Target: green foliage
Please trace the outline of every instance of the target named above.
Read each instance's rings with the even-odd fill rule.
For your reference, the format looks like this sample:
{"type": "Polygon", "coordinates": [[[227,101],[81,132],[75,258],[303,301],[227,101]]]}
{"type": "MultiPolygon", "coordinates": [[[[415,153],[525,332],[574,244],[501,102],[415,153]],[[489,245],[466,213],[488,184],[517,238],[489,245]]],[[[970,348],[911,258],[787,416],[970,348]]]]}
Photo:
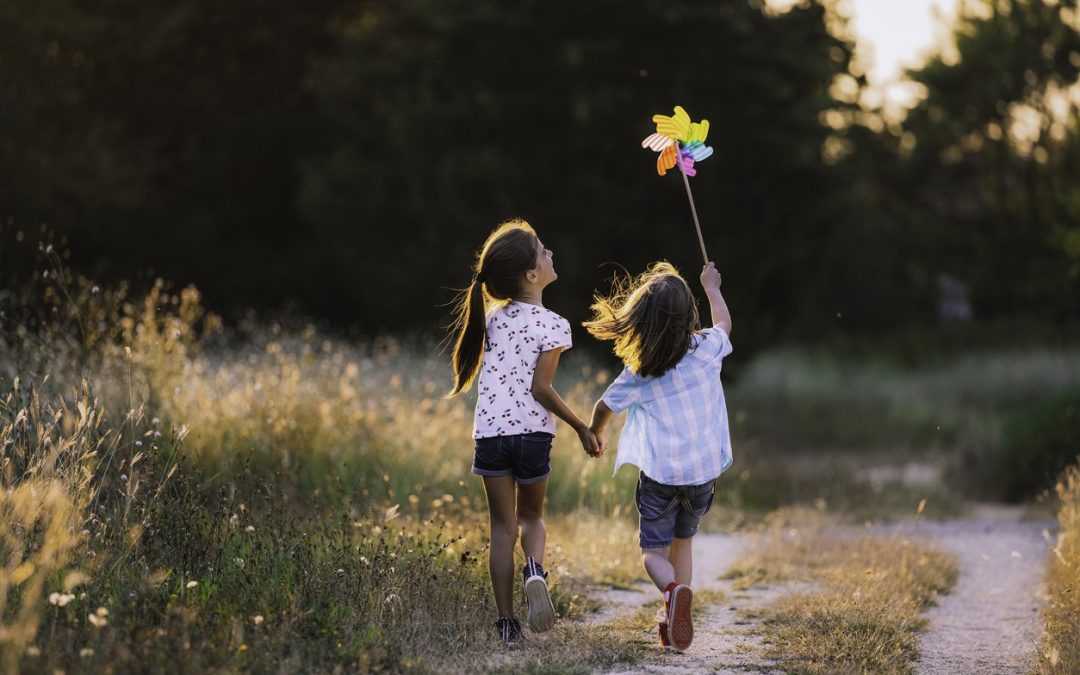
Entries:
{"type": "Polygon", "coordinates": [[[1080,312],[1080,250],[1075,243],[1080,233],[1080,162],[1080,118],[1076,104],[1066,104],[1062,115],[1057,97],[1075,83],[1080,73],[1080,33],[1075,29],[1076,1],[1006,0],[970,6],[957,25],[955,55],[939,55],[909,75],[926,89],[926,97],[905,119],[898,155],[898,172],[888,178],[905,210],[883,218],[904,222],[903,251],[914,269],[912,278],[936,286],[944,274],[966,286],[976,316],[1042,316],[1062,321],[1080,312]]]}
{"type": "Polygon", "coordinates": [[[1046,398],[1008,416],[1003,424],[1003,442],[987,482],[997,487],[1002,497],[1012,500],[1020,500],[1032,497],[1052,487],[1065,468],[1076,461],[1080,453],[1080,389],[1046,398]]]}
{"type": "Polygon", "coordinates": [[[313,86],[337,143],[306,162],[301,203],[312,226],[335,238],[342,287],[355,295],[357,311],[391,323],[407,322],[417,309],[411,304],[388,304],[372,278],[390,278],[406,297],[431,298],[431,276],[463,285],[472,251],[497,220],[516,214],[531,220],[555,254],[562,278],[550,293],[572,319],[584,319],[586,299],[609,272],[593,270],[611,259],[635,271],[659,254],[693,271],[699,262],[679,181],[658,180],[651,157],[637,142],[651,130],[649,118],[677,103],[711,120],[718,161],[705,166],[695,183],[699,208],[705,216],[712,251],[741,281],[730,290],[736,307],[768,294],[771,303],[745,331],[767,336],[771,325],[819,324],[820,314],[806,311],[791,259],[829,255],[839,221],[837,175],[817,159],[827,132],[816,121],[819,111],[837,104],[826,94],[833,75],[845,69],[850,49],[824,30],[824,9],[816,3],[773,19],[742,3],[645,2],[613,17],[609,7],[568,1],[516,3],[512,8],[489,4],[412,0],[365,5],[339,25],[340,50],[314,67],[313,86]],[[401,260],[423,260],[428,251],[440,251],[420,275],[400,273],[401,260]],[[363,265],[350,264],[361,249],[372,250],[363,265]],[[799,240],[798,252],[775,243],[799,240]],[[819,233],[813,239],[799,236],[806,229],[819,233]]]}
{"type": "Polygon", "coordinates": [[[634,271],[661,257],[692,273],[700,262],[679,180],[658,178],[638,141],[650,131],[649,116],[679,103],[711,122],[716,154],[693,181],[708,247],[729,280],[729,300],[746,348],[853,333],[880,335],[937,323],[942,284],[962,290],[979,319],[1030,317],[1065,325],[1080,313],[1080,175],[1077,107],[1058,94],[1076,82],[1080,63],[1075,1],[1005,0],[970,3],[956,34],[956,48],[910,74],[927,95],[901,124],[858,105],[866,80],[851,63],[852,44],[840,35],[833,2],[802,2],[786,13],[762,12],[760,1],[714,3],[648,0],[618,13],[594,3],[400,0],[319,0],[289,7],[262,0],[235,7],[199,0],[119,8],[117,2],[21,1],[5,5],[0,31],[0,77],[7,93],[0,111],[0,172],[21,178],[0,184],[0,277],[14,287],[20,259],[7,242],[47,221],[100,273],[126,279],[149,267],[168,277],[198,284],[218,309],[292,306],[372,333],[434,325],[447,318],[448,287],[463,285],[472,252],[495,222],[516,215],[532,220],[554,251],[561,276],[548,301],[573,320],[583,319],[591,291],[604,287],[612,260],[634,271]],[[1014,122],[1025,115],[1035,120],[1032,134],[1016,138],[1014,122]]]}

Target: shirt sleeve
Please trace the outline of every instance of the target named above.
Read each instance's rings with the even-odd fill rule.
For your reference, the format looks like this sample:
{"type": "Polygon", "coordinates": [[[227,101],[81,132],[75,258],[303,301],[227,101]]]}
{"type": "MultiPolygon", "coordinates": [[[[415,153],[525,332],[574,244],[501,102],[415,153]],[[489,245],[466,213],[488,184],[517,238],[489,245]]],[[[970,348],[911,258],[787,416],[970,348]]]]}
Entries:
{"type": "Polygon", "coordinates": [[[603,394],[602,399],[609,409],[617,413],[631,406],[642,402],[645,380],[625,367],[603,394]]]}
{"type": "Polygon", "coordinates": [[[733,348],[728,335],[722,328],[714,326],[704,330],[698,333],[699,342],[697,348],[699,350],[703,350],[703,354],[714,360],[721,360],[732,352],[733,348]]]}
{"type": "Polygon", "coordinates": [[[565,318],[553,314],[548,317],[537,320],[538,325],[535,326],[537,330],[536,337],[540,351],[547,351],[560,348],[568,348],[572,346],[570,324],[565,318]]]}

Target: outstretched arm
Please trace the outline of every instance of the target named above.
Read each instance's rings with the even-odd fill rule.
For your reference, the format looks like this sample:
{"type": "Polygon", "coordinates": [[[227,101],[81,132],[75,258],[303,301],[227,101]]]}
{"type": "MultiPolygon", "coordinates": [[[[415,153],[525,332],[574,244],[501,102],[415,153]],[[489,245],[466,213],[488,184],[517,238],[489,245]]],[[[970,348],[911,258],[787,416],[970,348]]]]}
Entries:
{"type": "Polygon", "coordinates": [[[713,326],[720,327],[730,336],[732,328],[732,319],[726,303],[720,290],[721,276],[712,261],[704,266],[700,279],[703,288],[709,300],[713,326]]]}
{"type": "Polygon", "coordinates": [[[600,453],[600,447],[594,434],[589,428],[569,407],[554,388],[552,383],[562,349],[552,349],[541,353],[534,372],[531,391],[535,399],[542,405],[573,428],[577,432],[583,448],[590,456],[598,457],[600,453]]]}

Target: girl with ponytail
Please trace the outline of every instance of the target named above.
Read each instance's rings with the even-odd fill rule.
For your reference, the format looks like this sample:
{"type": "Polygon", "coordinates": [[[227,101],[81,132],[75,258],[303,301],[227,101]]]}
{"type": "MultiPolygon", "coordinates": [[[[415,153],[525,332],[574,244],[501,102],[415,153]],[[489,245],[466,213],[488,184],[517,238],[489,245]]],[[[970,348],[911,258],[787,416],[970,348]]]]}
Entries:
{"type": "Polygon", "coordinates": [[[494,626],[507,645],[521,638],[521,627],[513,612],[514,548],[519,529],[526,563],[522,572],[530,630],[538,633],[553,627],[556,615],[548,590],[543,563],[546,533],[542,517],[555,423],[554,414],[575,429],[585,452],[596,458],[602,453],[595,436],[551,385],[561,352],[572,345],[568,320],[542,306],[542,291],[556,279],[552,252],[543,246],[530,224],[519,219],[505,222],[489,235],[477,256],[472,283],[459,297],[453,330],[456,336],[452,360],[454,379],[451,397],[468,390],[475,380],[479,382],[473,433],[475,442],[473,472],[483,478],[490,516],[489,569],[499,616],[494,626]]]}

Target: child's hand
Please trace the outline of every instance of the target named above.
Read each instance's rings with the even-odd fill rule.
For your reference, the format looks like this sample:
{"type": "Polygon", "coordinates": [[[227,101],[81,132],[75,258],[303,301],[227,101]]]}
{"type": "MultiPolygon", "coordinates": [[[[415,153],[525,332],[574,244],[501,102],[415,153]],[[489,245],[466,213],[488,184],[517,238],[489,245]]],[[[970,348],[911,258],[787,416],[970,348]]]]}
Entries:
{"type": "Polygon", "coordinates": [[[599,457],[603,455],[606,451],[607,446],[607,442],[605,437],[602,431],[592,428],[592,430],[597,440],[599,447],[599,453],[595,456],[599,457]]]}
{"type": "Polygon", "coordinates": [[[700,281],[703,288],[707,291],[720,288],[721,284],[721,275],[713,262],[709,262],[704,267],[700,277],[700,281]]]}
{"type": "Polygon", "coordinates": [[[595,434],[587,427],[583,427],[578,433],[580,441],[585,452],[592,457],[599,457],[602,452],[600,445],[595,434]]]}

